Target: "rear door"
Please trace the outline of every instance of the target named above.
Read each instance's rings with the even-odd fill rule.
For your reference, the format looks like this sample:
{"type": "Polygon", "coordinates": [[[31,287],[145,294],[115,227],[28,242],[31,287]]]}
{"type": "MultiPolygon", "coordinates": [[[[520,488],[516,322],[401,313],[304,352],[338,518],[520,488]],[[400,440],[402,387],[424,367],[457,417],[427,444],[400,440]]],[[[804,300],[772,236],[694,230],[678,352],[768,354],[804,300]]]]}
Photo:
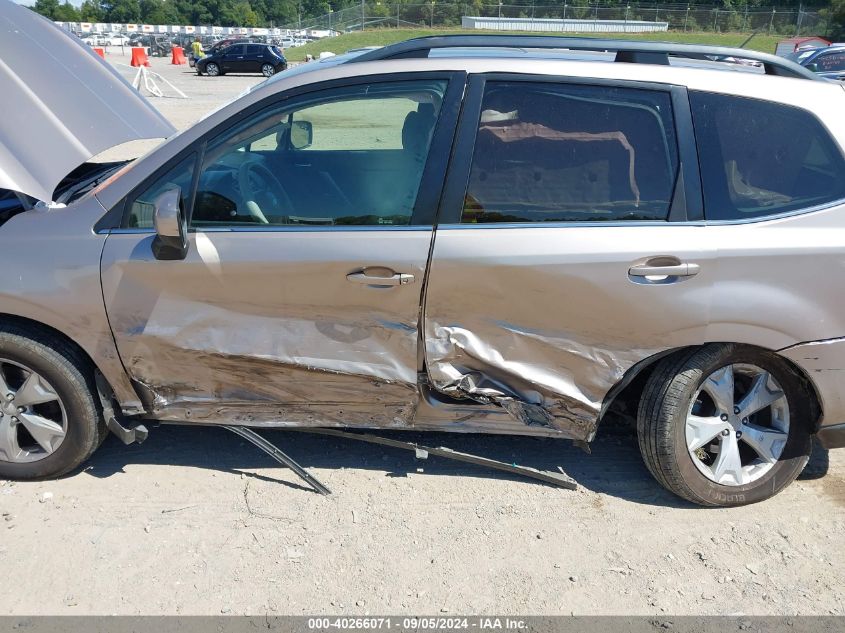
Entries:
{"type": "Polygon", "coordinates": [[[502,429],[514,432],[536,425],[581,440],[591,439],[606,394],[634,364],[665,349],[703,342],[709,314],[712,254],[703,237],[704,228],[684,222],[701,219],[702,205],[688,102],[684,88],[628,82],[535,79],[524,76],[476,76],[471,80],[450,175],[440,212],[425,305],[425,353],[430,384],[438,391],[468,402],[496,403],[512,415],[502,429]]]}
{"type": "Polygon", "coordinates": [[[259,44],[246,44],[246,49],[244,59],[243,72],[260,72],[262,63],[264,62],[264,53],[267,47],[259,44]]]}
{"type": "Polygon", "coordinates": [[[224,423],[374,426],[410,426],[416,407],[421,292],[433,231],[432,223],[445,174],[465,76],[439,73],[383,76],[335,82],[290,91],[219,126],[192,150],[177,158],[126,200],[124,228],[110,234],[103,253],[102,272],[105,301],[120,355],[132,379],[146,387],[158,418],[224,423]],[[311,145],[340,153],[334,164],[340,172],[344,155],[353,171],[366,153],[373,162],[382,163],[381,152],[407,156],[402,186],[382,180],[341,180],[329,191],[316,173],[308,187],[298,187],[288,154],[311,145]],[[179,185],[190,216],[190,252],[184,261],[159,261],[153,256],[152,203],[163,190],[179,185]],[[421,126],[409,124],[422,104],[434,105],[434,117],[421,126]],[[363,155],[345,152],[351,137],[363,155]]]}

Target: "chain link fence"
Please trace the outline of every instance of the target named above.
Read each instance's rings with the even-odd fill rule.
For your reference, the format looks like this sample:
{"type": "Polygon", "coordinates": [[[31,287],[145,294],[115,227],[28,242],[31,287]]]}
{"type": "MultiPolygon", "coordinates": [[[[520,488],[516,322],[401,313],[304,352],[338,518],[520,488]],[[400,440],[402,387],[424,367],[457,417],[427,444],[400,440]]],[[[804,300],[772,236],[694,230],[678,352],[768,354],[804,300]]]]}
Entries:
{"type": "Polygon", "coordinates": [[[425,27],[432,28],[460,28],[462,16],[535,19],[628,20],[640,20],[669,23],[668,30],[675,31],[737,32],[747,33],[757,32],[787,36],[818,35],[829,31],[829,19],[824,13],[784,7],[749,7],[733,10],[715,6],[675,4],[648,4],[632,3],[612,6],[584,3],[553,5],[443,2],[436,0],[423,3],[391,3],[366,0],[359,5],[286,25],[285,28],[331,29],[340,32],[380,27],[401,28],[425,27]]]}

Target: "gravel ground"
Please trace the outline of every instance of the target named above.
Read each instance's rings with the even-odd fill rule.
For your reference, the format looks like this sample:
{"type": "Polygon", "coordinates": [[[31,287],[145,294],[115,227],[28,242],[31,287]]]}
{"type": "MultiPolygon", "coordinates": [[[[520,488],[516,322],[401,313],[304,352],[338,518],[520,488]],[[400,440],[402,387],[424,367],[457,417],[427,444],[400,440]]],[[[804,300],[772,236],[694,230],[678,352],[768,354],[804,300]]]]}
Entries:
{"type": "MultiPolygon", "coordinates": [[[[581,484],[575,492],[440,459],[416,461],[411,453],[349,441],[289,432],[266,433],[334,491],[326,498],[306,490],[298,479],[245,442],[221,429],[154,427],[145,445],[126,447],[110,437],[84,470],[58,481],[24,483],[0,482],[0,565],[8,582],[0,583],[0,614],[386,614],[495,613],[508,614],[844,614],[842,533],[845,529],[845,452],[817,450],[802,478],[774,499],[754,506],[727,510],[701,509],[682,502],[659,487],[643,467],[632,431],[622,427],[603,429],[589,456],[562,441],[526,438],[408,434],[399,436],[541,468],[562,467],[581,484]]],[[[257,77],[201,78],[155,59],[152,66],[188,94],[192,100],[154,99],[165,115],[181,128],[261,79],[257,77]]]]}

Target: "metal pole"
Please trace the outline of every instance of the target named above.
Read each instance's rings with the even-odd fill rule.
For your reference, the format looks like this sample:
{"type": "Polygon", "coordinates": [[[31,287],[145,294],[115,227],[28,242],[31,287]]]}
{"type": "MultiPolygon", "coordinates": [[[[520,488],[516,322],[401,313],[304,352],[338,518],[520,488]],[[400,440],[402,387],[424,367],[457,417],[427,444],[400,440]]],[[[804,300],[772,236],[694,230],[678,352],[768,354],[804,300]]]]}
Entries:
{"type": "Polygon", "coordinates": [[[435,4],[434,0],[432,0],[431,3],[430,25],[430,28],[434,29],[433,28],[434,6],[435,4]]]}
{"type": "Polygon", "coordinates": [[[800,33],[800,30],[802,21],[803,13],[803,3],[799,3],[798,16],[797,14],[796,30],[795,34],[796,38],[800,33]]]}
{"type": "Polygon", "coordinates": [[[361,32],[363,32],[365,27],[365,0],[361,0],[361,32]]]}
{"type": "Polygon", "coordinates": [[[776,8],[773,7],[770,21],[769,34],[771,34],[773,27],[773,22],[776,11],[776,8]]]}
{"type": "Polygon", "coordinates": [[[688,6],[686,10],[684,25],[684,29],[685,33],[687,31],[687,27],[689,15],[690,7],[688,6]]]}

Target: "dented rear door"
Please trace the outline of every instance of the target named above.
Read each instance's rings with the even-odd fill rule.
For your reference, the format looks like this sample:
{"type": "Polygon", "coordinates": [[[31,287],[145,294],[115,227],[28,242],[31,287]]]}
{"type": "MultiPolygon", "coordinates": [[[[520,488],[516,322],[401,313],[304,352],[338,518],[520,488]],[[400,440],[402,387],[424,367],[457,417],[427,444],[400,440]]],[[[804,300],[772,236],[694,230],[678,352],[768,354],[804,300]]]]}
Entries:
{"type": "Polygon", "coordinates": [[[445,161],[427,157],[449,155],[465,76],[431,73],[356,79],[308,87],[226,123],[185,156],[176,159],[126,200],[124,227],[108,236],[102,263],[104,297],[117,345],[127,371],[146,394],[154,417],[205,423],[272,425],[410,426],[417,402],[418,350],[421,295],[433,231],[432,223],[445,172],[445,161]],[[161,191],[179,185],[191,214],[190,250],[185,261],[158,261],[152,253],[152,203],[161,191]]]}
{"type": "Polygon", "coordinates": [[[534,79],[524,76],[471,78],[452,168],[441,208],[431,264],[425,308],[425,352],[429,382],[435,390],[463,401],[499,405],[510,414],[497,430],[518,433],[529,426],[581,440],[591,440],[605,397],[635,363],[667,349],[703,342],[709,314],[712,252],[702,237],[700,189],[687,100],[684,89],[627,82],[534,79]]]}

